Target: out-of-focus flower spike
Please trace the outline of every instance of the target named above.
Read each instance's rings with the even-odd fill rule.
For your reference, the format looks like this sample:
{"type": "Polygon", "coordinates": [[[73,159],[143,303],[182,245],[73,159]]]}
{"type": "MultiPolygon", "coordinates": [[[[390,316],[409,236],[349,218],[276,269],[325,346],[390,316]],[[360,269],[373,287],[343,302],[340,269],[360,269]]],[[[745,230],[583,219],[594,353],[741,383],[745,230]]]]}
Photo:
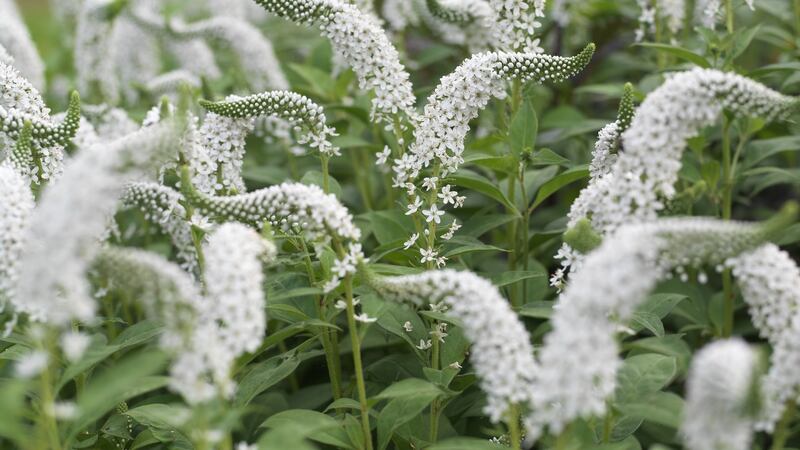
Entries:
{"type": "Polygon", "coordinates": [[[419,306],[430,304],[446,306],[445,314],[455,318],[463,325],[464,333],[471,343],[470,360],[481,381],[481,387],[487,395],[487,404],[484,410],[493,422],[499,422],[513,405],[526,406],[530,404],[530,386],[539,368],[534,358],[530,337],[525,327],[494,285],[473,273],[447,269],[439,271],[430,271],[415,275],[392,277],[382,277],[368,276],[368,282],[383,296],[391,300],[409,302],[419,306]]]}
{"type": "Polygon", "coordinates": [[[772,432],[789,404],[797,401],[796,393],[800,383],[797,367],[800,362],[800,352],[797,345],[797,340],[800,335],[800,268],[790,255],[773,244],[768,244],[730,259],[725,263],[732,271],[741,290],[742,296],[748,305],[751,318],[760,335],[769,341],[773,350],[770,356],[770,368],[761,385],[763,404],[756,423],[756,429],[772,432]]]}
{"type": "Polygon", "coordinates": [[[657,283],[669,277],[674,270],[684,273],[686,267],[697,267],[704,264],[721,265],[728,259],[757,248],[797,218],[797,206],[790,204],[774,218],[761,224],[754,224],[706,219],[664,219],[647,223],[626,225],[607,237],[596,250],[588,254],[560,297],[551,322],[554,330],[546,336],[538,359],[540,367],[532,387],[534,398],[533,414],[527,420],[530,436],[537,437],[547,426],[552,433],[558,433],[573,420],[606,414],[606,400],[613,394],[616,384],[616,372],[620,363],[615,335],[619,327],[627,324],[635,310],[657,283]]]}
{"type": "Polygon", "coordinates": [[[113,50],[111,46],[111,42],[113,27],[113,19],[119,12],[119,7],[114,0],[87,0],[82,3],[80,12],[78,16],[74,49],[74,56],[78,87],[79,91],[89,98],[99,98],[106,103],[117,104],[120,98],[120,88],[114,65],[113,50]]]}
{"type": "Polygon", "coordinates": [[[0,0],[0,44],[14,60],[16,66],[25,77],[35,86],[40,89],[45,88],[45,68],[40,56],[17,7],[14,0],[0,0]]]}
{"type": "Polygon", "coordinates": [[[0,46],[0,63],[8,65],[12,65],[14,60],[13,56],[9,54],[5,48],[1,43],[0,46]]]}
{"type": "Polygon", "coordinates": [[[759,359],[757,354],[745,341],[736,338],[710,343],[695,354],[688,374],[686,400],[681,428],[681,434],[688,450],[698,450],[723,449],[728,450],[746,450],[751,448],[754,417],[748,406],[753,397],[752,392],[758,390],[759,359]]]}
{"type": "Polygon", "coordinates": [[[392,125],[394,115],[403,114],[413,119],[417,116],[414,107],[416,101],[408,73],[400,62],[399,54],[384,32],[369,15],[361,11],[355,6],[339,0],[253,0],[268,11],[289,20],[308,25],[319,23],[324,35],[331,40],[333,48],[353,70],[357,75],[361,89],[374,92],[372,113],[378,119],[392,125]]]}
{"type": "Polygon", "coordinates": [[[475,16],[467,9],[465,4],[461,3],[457,3],[452,5],[444,3],[440,0],[425,0],[429,11],[435,17],[446,22],[454,23],[462,25],[466,25],[476,20],[475,16]]]}
{"type": "Polygon", "coordinates": [[[110,290],[126,294],[136,293],[135,299],[142,301],[147,315],[163,322],[165,326],[160,338],[162,347],[173,352],[177,352],[188,346],[199,315],[199,307],[202,295],[195,281],[177,265],[154,253],[131,248],[106,247],[99,252],[93,262],[91,268],[97,279],[106,281],[110,290]]]}
{"type": "Polygon", "coordinates": [[[0,166],[0,310],[4,307],[7,302],[15,302],[17,284],[19,273],[19,261],[27,234],[30,217],[35,205],[33,195],[30,189],[29,181],[9,164],[3,162],[0,166]]]}
{"type": "Polygon", "coordinates": [[[270,89],[288,89],[289,85],[280,66],[271,43],[257,28],[245,21],[222,16],[191,23],[186,23],[176,20],[165,24],[162,18],[148,11],[139,8],[131,14],[136,23],[145,28],[177,39],[188,40],[202,39],[219,41],[228,46],[236,53],[239,63],[246,75],[249,83],[254,90],[259,91],[270,89]]]}
{"type": "Polygon", "coordinates": [[[201,106],[215,114],[231,118],[255,118],[266,115],[275,116],[285,120],[295,127],[300,127],[305,130],[300,139],[301,144],[307,143],[318,150],[323,155],[330,156],[339,155],[339,149],[331,144],[329,137],[334,135],[333,130],[326,125],[326,118],[322,107],[303,95],[287,91],[272,91],[228,101],[216,102],[200,101],[201,106]]]}
{"type": "Polygon", "coordinates": [[[33,320],[60,325],[68,324],[72,320],[92,320],[95,308],[86,280],[86,271],[100,248],[100,240],[128,182],[153,175],[166,160],[173,157],[182,132],[179,120],[171,120],[139,131],[108,144],[97,144],[81,151],[67,164],[60,182],[45,190],[31,219],[29,233],[36,239],[28,239],[20,263],[17,310],[28,313],[33,320]]]}
{"type": "Polygon", "coordinates": [[[503,50],[530,53],[542,52],[539,38],[534,37],[535,30],[542,26],[538,19],[544,16],[545,0],[489,0],[490,4],[499,16],[498,26],[504,37],[499,48],[503,50]]]}
{"type": "Polygon", "coordinates": [[[168,187],[155,183],[134,182],[128,185],[121,202],[124,207],[138,208],[144,215],[145,219],[157,224],[169,235],[175,248],[182,267],[189,273],[198,274],[198,257],[192,237],[191,225],[182,204],[183,198],[180,193],[168,187]]]}

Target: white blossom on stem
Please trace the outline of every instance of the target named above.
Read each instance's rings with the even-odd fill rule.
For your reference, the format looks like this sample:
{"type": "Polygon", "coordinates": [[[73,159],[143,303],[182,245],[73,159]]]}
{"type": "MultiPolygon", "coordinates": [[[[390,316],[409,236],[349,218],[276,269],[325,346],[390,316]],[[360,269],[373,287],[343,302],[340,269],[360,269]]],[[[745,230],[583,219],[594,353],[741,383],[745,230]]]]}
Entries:
{"type": "Polygon", "coordinates": [[[680,430],[688,450],[746,450],[751,448],[753,429],[753,418],[747,413],[747,402],[751,400],[758,371],[758,360],[756,352],[746,343],[737,337],[712,343],[699,350],[693,357],[687,380],[686,404],[683,413],[683,422],[680,430]]]}

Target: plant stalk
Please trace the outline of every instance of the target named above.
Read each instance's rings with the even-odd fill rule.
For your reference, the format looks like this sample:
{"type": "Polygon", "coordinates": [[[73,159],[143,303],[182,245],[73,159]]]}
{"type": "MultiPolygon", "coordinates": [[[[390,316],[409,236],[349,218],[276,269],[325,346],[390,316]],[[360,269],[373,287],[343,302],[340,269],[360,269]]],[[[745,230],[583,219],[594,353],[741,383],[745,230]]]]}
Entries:
{"type": "Polygon", "coordinates": [[[360,345],[360,339],[357,325],[355,319],[355,310],[353,302],[353,295],[352,276],[348,275],[344,280],[346,303],[347,319],[350,332],[354,366],[360,407],[362,431],[363,432],[366,445],[366,450],[373,450],[372,441],[371,430],[369,422],[369,410],[363,374],[360,345]]]}
{"type": "MultiPolygon", "coordinates": [[[[721,207],[723,220],[730,220],[732,216],[733,174],[732,170],[730,128],[731,124],[729,119],[723,118],[722,167],[723,172],[722,199],[722,203],[721,207]]],[[[726,268],[722,273],[723,289],[723,308],[722,337],[730,337],[732,332],[734,323],[734,298],[731,270],[726,268]]]]}

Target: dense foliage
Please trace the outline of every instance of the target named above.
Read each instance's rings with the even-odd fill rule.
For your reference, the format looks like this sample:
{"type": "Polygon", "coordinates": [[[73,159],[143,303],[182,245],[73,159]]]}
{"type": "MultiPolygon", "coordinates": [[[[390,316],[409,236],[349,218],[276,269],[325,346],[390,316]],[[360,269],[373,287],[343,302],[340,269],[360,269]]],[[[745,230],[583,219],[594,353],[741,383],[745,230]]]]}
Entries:
{"type": "Polygon", "coordinates": [[[563,450],[776,450],[800,448],[800,267],[800,206],[800,0],[363,0],[0,0],[0,449],[473,450],[537,448],[563,450]]]}

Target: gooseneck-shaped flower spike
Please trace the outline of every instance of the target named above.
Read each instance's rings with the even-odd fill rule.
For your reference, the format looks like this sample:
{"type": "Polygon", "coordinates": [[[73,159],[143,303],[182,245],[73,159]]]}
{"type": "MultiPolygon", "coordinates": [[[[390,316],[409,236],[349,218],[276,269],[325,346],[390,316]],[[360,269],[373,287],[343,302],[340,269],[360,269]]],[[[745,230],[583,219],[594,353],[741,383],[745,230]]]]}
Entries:
{"type": "Polygon", "coordinates": [[[123,207],[137,208],[145,215],[145,219],[159,225],[164,232],[169,235],[175,248],[183,269],[190,273],[196,274],[198,267],[198,257],[192,237],[191,225],[186,215],[186,210],[182,204],[183,196],[178,192],[170,188],[157,183],[135,182],[128,185],[121,201],[123,207]]]}
{"type": "Polygon", "coordinates": [[[67,145],[74,137],[80,124],[81,107],[80,98],[77,92],[73,91],[70,96],[68,108],[62,122],[56,125],[51,122],[49,117],[45,120],[39,117],[22,112],[18,112],[13,109],[7,110],[0,105],[0,131],[7,134],[13,139],[17,138],[26,121],[30,121],[32,125],[32,140],[41,147],[62,146],[67,145]]]}
{"type": "Polygon", "coordinates": [[[470,360],[481,380],[481,387],[487,395],[487,404],[484,410],[493,422],[499,422],[512,405],[527,406],[530,401],[530,386],[538,370],[528,332],[496,287],[487,280],[472,273],[447,269],[439,271],[430,271],[415,275],[392,277],[372,277],[370,283],[382,296],[396,301],[409,302],[419,306],[430,304],[442,304],[447,307],[445,314],[458,320],[463,326],[463,331],[471,343],[470,360]]]}
{"type": "Polygon", "coordinates": [[[15,298],[15,292],[18,278],[19,266],[19,261],[24,244],[30,216],[35,205],[34,198],[29,186],[29,181],[10,165],[3,163],[0,167],[0,311],[4,308],[5,304],[15,298]]]}
{"type": "Polygon", "coordinates": [[[800,269],[791,256],[774,245],[768,244],[752,251],[740,255],[727,261],[740,288],[743,298],[748,305],[752,320],[761,335],[769,341],[773,350],[770,356],[770,368],[762,383],[763,405],[756,425],[757,429],[771,432],[780,418],[788,402],[796,402],[800,379],[797,368],[800,363],[800,349],[797,344],[800,333],[800,269]]]}
{"type": "Polygon", "coordinates": [[[564,236],[564,241],[555,258],[562,259],[562,268],[558,269],[551,279],[551,284],[559,289],[563,287],[566,272],[580,265],[581,255],[593,249],[602,239],[592,226],[589,212],[595,203],[599,201],[596,197],[602,192],[604,183],[608,183],[609,178],[603,178],[610,173],[616,164],[621,143],[621,136],[630,125],[635,109],[633,94],[633,86],[627,82],[624,87],[616,120],[608,124],[599,131],[592,154],[592,160],[590,164],[590,178],[589,183],[580,193],[571,206],[568,216],[568,230],[564,236]],[[593,245],[586,246],[587,239],[593,245]]]}
{"type": "Polygon", "coordinates": [[[188,348],[178,354],[171,368],[171,386],[183,395],[187,402],[194,404],[220,397],[229,397],[234,393],[235,384],[231,379],[231,370],[237,357],[257,349],[264,337],[266,330],[266,320],[263,287],[264,279],[261,266],[263,260],[273,260],[276,253],[275,246],[270,242],[265,241],[253,230],[241,224],[229,223],[220,226],[210,237],[202,252],[207,256],[204,274],[205,294],[198,305],[198,320],[192,333],[188,348]]]}
{"type": "Polygon", "coordinates": [[[753,421],[752,412],[748,411],[748,402],[752,401],[757,390],[758,360],[757,353],[745,342],[737,337],[712,343],[703,348],[694,355],[688,376],[686,400],[681,431],[686,447],[690,450],[746,450],[751,448],[753,429],[753,421]]]}
{"type": "Polygon", "coordinates": [[[414,105],[416,101],[407,71],[400,62],[399,54],[384,32],[369,15],[361,11],[355,6],[339,0],[253,0],[268,11],[289,20],[308,25],[318,22],[324,35],[329,38],[335,51],[353,70],[358,78],[360,88],[366,91],[373,91],[375,96],[372,102],[372,112],[374,117],[391,125],[394,117],[400,113],[412,118],[416,116],[414,105]]]}
{"type": "Polygon", "coordinates": [[[0,0],[0,44],[13,59],[16,66],[31,83],[38,88],[45,88],[45,67],[14,0],[0,0]]]}
{"type": "Polygon", "coordinates": [[[198,319],[202,295],[194,279],[177,265],[156,254],[137,249],[108,246],[102,249],[92,263],[92,269],[99,279],[107,282],[109,290],[129,295],[135,294],[132,300],[141,301],[147,315],[162,322],[165,326],[160,337],[160,343],[163,348],[171,352],[179,352],[190,345],[190,339],[198,319]]]}
{"type": "Polygon", "coordinates": [[[362,232],[355,225],[352,215],[333,194],[326,194],[319,186],[296,183],[284,183],[245,194],[230,196],[214,196],[199,192],[191,185],[191,178],[188,168],[183,167],[181,171],[181,189],[185,197],[196,210],[205,216],[218,218],[222,221],[234,221],[243,223],[259,229],[268,223],[274,231],[292,235],[300,235],[316,243],[340,245],[344,256],[335,264],[337,268],[332,279],[323,287],[327,291],[334,289],[344,277],[355,273],[357,264],[364,258],[359,240],[362,232]]]}
{"type": "Polygon", "coordinates": [[[307,143],[324,155],[328,156],[339,155],[339,149],[332,144],[328,139],[336,133],[327,126],[323,108],[305,96],[290,91],[271,91],[237,99],[218,102],[200,101],[201,106],[209,111],[218,115],[230,118],[247,119],[263,116],[274,116],[285,120],[302,131],[299,143],[303,144],[307,143]]]}
{"type": "MultiPolygon", "coordinates": [[[[449,175],[457,171],[463,163],[464,142],[469,129],[469,124],[493,98],[503,98],[506,93],[506,81],[515,79],[525,82],[530,80],[545,81],[560,81],[575,75],[587,65],[594,53],[595,45],[590,43],[580,54],[572,57],[562,57],[529,53],[516,53],[494,52],[476,54],[464,62],[451,74],[443,78],[429,99],[420,122],[414,132],[415,140],[406,154],[394,161],[394,187],[405,188],[411,197],[418,190],[417,181],[423,170],[430,167],[431,174],[423,180],[422,187],[427,193],[418,195],[414,204],[409,205],[409,214],[419,214],[426,211],[437,216],[429,216],[422,220],[439,222],[439,216],[445,213],[437,204],[441,198],[443,206],[452,203],[456,207],[464,201],[442,181],[449,175]]],[[[435,252],[432,247],[424,250],[435,252]]]]}
{"type": "Polygon", "coordinates": [[[593,202],[587,202],[585,216],[590,219],[594,228],[602,234],[607,234],[624,223],[641,222],[655,219],[658,212],[664,207],[663,200],[672,198],[686,140],[695,135],[704,127],[713,124],[725,108],[737,115],[756,115],[772,121],[800,105],[797,98],[784,96],[756,82],[736,74],[700,68],[672,75],[665,83],[650,94],[638,109],[628,129],[622,136],[623,150],[608,177],[599,180],[592,194],[593,202]]]}
{"type": "Polygon", "coordinates": [[[97,144],[80,152],[69,162],[59,183],[45,190],[30,222],[29,236],[36,237],[27,240],[21,259],[16,309],[28,313],[33,320],[48,322],[57,325],[66,325],[71,319],[88,320],[93,318],[95,306],[88,291],[86,271],[100,247],[100,239],[127,183],[154,173],[175,151],[179,144],[180,127],[176,119],[141,130],[109,144],[97,144]]]}
{"type": "Polygon", "coordinates": [[[545,344],[539,355],[540,368],[533,385],[534,407],[528,423],[531,436],[538,436],[546,425],[552,433],[558,433],[575,418],[602,415],[606,412],[606,400],[614,392],[617,368],[620,364],[615,334],[619,326],[625,326],[636,308],[656,285],[675,271],[683,274],[686,267],[707,264],[722,264],[725,260],[757,247],[797,218],[797,206],[791,204],[773,219],[762,224],[751,224],[704,219],[664,219],[647,223],[626,225],[607,238],[598,249],[587,255],[581,267],[560,297],[558,306],[551,320],[553,331],[545,337],[545,344]]]}
{"type": "Polygon", "coordinates": [[[284,75],[271,43],[259,30],[246,21],[227,16],[219,16],[187,24],[179,20],[175,19],[167,23],[158,15],[143,8],[134,8],[132,18],[140,26],[175,39],[186,41],[190,41],[198,39],[215,40],[229,47],[236,55],[239,63],[252,89],[258,91],[270,89],[288,89],[289,85],[284,75]]]}

